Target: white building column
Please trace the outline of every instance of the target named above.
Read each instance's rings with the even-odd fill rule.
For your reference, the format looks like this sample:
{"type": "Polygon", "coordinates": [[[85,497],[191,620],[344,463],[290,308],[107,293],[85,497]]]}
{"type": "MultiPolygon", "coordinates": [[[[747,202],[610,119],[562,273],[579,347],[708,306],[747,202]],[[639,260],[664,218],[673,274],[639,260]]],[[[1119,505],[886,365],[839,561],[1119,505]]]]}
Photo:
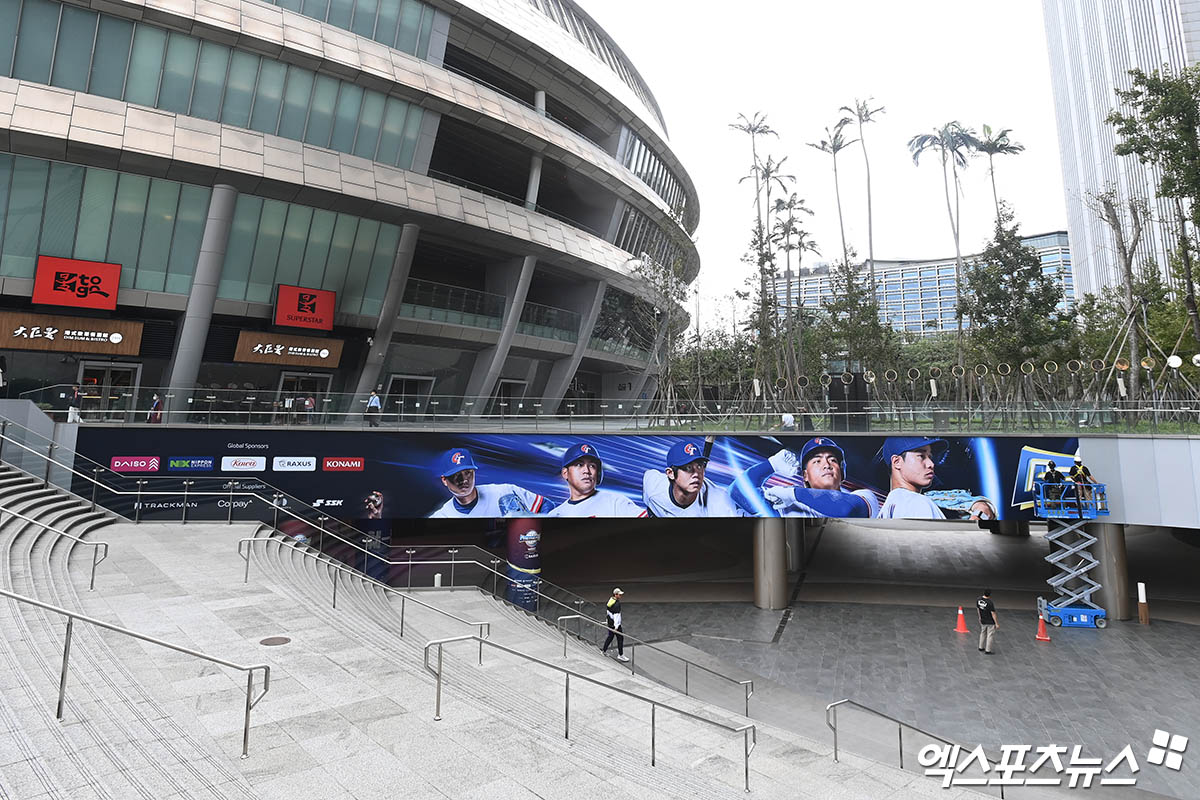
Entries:
{"type": "Polygon", "coordinates": [[[599,280],[579,288],[573,294],[574,302],[566,307],[580,312],[581,320],[576,345],[571,355],[560,359],[554,362],[543,396],[544,409],[549,413],[555,413],[564,396],[589,344],[598,319],[607,285],[607,281],[599,280]]]}
{"type": "Polygon", "coordinates": [[[412,261],[420,230],[418,225],[409,223],[403,226],[373,337],[356,384],[355,393],[356,398],[366,398],[371,391],[379,388],[379,376],[386,359],[389,350],[405,288],[411,269],[412,261]]]}
{"type": "Polygon", "coordinates": [[[487,281],[487,291],[498,294],[503,294],[506,299],[506,309],[503,317],[500,336],[496,344],[479,352],[476,357],[465,395],[468,400],[473,402],[470,413],[474,415],[482,414],[500,376],[507,359],[513,337],[518,327],[537,260],[533,255],[488,268],[487,281]]]}

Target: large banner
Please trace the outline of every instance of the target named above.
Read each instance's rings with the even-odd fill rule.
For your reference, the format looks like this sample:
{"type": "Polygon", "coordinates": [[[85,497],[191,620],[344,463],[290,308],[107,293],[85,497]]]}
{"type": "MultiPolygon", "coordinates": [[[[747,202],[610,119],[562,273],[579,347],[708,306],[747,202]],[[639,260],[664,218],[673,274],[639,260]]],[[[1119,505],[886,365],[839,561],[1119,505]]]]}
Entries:
{"type": "MultiPolygon", "coordinates": [[[[166,428],[108,428],[80,426],[77,452],[138,482],[149,495],[140,508],[177,517],[186,501],[191,518],[223,518],[240,499],[183,500],[183,480],[193,493],[228,482],[269,495],[268,485],[335,518],[383,520],[426,518],[602,517],[606,518],[774,516],[933,519],[1029,519],[1034,481],[1051,461],[1069,468],[1078,449],[1075,437],[888,437],[848,434],[835,437],[788,434],[774,436],[722,435],[706,437],[667,435],[498,434],[303,430],[213,430],[166,428]]],[[[270,518],[271,502],[252,503],[237,518],[270,518]]]]}

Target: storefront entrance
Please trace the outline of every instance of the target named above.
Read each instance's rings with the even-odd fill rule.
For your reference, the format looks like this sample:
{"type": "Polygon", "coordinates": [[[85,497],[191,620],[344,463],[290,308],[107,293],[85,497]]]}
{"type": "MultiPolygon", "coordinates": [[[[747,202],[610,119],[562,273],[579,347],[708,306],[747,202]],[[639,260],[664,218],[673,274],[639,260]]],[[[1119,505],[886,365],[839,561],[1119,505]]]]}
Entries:
{"type": "Polygon", "coordinates": [[[434,377],[422,376],[392,375],[389,382],[387,392],[383,399],[385,419],[397,419],[401,421],[422,419],[429,411],[429,402],[434,383],[434,377]]]}
{"type": "Polygon", "coordinates": [[[348,411],[353,414],[357,409],[352,406],[347,409],[334,408],[333,399],[328,396],[333,375],[322,373],[282,372],[281,376],[276,407],[290,423],[322,424],[341,422],[345,420],[337,413],[348,411]]]}
{"type": "Polygon", "coordinates": [[[82,419],[89,421],[109,421],[126,422],[135,421],[133,412],[138,409],[138,393],[142,364],[136,363],[80,361],[78,380],[83,396],[81,411],[82,419]]]}

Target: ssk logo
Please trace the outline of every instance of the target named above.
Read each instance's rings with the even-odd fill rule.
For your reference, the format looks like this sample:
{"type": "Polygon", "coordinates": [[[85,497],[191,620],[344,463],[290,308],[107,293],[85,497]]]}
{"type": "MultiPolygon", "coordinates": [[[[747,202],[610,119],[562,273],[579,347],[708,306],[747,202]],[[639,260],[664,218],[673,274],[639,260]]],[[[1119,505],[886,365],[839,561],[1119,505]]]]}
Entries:
{"type": "Polygon", "coordinates": [[[341,507],[344,503],[344,499],[316,499],[312,504],[314,508],[323,507],[329,508],[330,507],[341,507]]]}
{"type": "Polygon", "coordinates": [[[160,456],[115,456],[110,459],[110,467],[112,471],[124,473],[135,472],[158,472],[160,467],[160,456]]]}
{"type": "Polygon", "coordinates": [[[265,471],[266,467],[266,458],[261,456],[226,456],[222,457],[221,470],[226,472],[231,471],[248,472],[265,471]]]}
{"type": "Polygon", "coordinates": [[[365,459],[362,457],[324,457],[322,468],[325,471],[363,471],[365,467],[365,459]]]}
{"type": "Polygon", "coordinates": [[[299,292],[297,296],[296,311],[300,313],[316,313],[317,309],[317,294],[306,292],[299,292]]]}

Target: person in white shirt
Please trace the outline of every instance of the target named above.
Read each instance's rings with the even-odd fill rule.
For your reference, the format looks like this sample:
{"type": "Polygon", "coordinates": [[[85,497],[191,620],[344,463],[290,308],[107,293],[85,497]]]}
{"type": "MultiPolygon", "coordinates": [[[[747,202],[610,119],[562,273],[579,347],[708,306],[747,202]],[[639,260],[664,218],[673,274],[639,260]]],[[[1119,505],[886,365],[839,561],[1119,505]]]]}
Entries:
{"type": "Polygon", "coordinates": [[[452,497],[432,513],[428,518],[461,518],[465,517],[492,518],[532,516],[542,514],[553,505],[543,496],[510,483],[476,485],[477,467],[469,451],[464,448],[454,448],[443,454],[439,463],[442,483],[452,497]]]}
{"type": "Polygon", "coordinates": [[[643,477],[643,502],[653,517],[740,517],[744,514],[733,501],[727,490],[715,484],[704,476],[709,459],[703,455],[703,443],[694,441],[676,443],[668,452],[665,471],[646,470],[643,477]]]}
{"type": "Polygon", "coordinates": [[[945,439],[917,437],[888,437],[880,450],[881,459],[890,472],[890,490],[878,515],[879,518],[946,519],[944,512],[930,499],[921,494],[934,483],[936,467],[943,462],[950,447],[945,439]]]}
{"type": "Polygon", "coordinates": [[[553,517],[647,517],[647,511],[639,507],[627,497],[617,492],[598,489],[602,476],[603,465],[600,455],[594,446],[588,443],[579,443],[568,449],[561,459],[561,475],[568,486],[569,494],[567,501],[553,508],[546,516],[553,517]]]}

